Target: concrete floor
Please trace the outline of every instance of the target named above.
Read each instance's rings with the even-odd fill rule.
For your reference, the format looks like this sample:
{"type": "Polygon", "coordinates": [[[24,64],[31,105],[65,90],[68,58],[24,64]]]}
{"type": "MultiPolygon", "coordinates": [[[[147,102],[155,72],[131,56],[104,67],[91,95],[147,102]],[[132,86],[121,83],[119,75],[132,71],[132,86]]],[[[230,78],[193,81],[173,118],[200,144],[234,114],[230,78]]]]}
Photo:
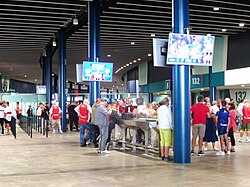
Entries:
{"type": "Polygon", "coordinates": [[[238,143],[236,152],[231,155],[221,156],[216,156],[214,151],[208,151],[204,157],[193,156],[191,164],[175,164],[160,160],[160,158],[142,158],[136,155],[133,155],[113,150],[111,154],[102,156],[98,155],[95,148],[87,147],[83,148],[79,147],[79,134],[76,132],[52,135],[48,138],[34,132],[32,140],[18,128],[17,140],[10,136],[0,136],[0,187],[51,187],[55,186],[66,187],[93,186],[93,187],[120,186],[193,186],[222,186],[250,186],[249,170],[250,166],[249,161],[250,144],[244,143],[240,144],[238,143]]]}

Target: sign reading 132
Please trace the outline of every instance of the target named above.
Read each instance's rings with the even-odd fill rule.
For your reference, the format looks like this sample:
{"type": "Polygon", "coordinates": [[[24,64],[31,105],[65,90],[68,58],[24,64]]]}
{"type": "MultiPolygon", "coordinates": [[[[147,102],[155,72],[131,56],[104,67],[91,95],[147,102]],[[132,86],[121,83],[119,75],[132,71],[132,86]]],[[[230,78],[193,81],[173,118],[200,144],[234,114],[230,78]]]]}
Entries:
{"type": "Polygon", "coordinates": [[[236,91],[235,93],[235,97],[237,102],[240,102],[241,99],[245,99],[247,96],[247,92],[245,91],[236,91]]]}
{"type": "Polygon", "coordinates": [[[196,77],[197,78],[192,78],[192,83],[193,85],[197,85],[201,84],[200,78],[196,77]]]}

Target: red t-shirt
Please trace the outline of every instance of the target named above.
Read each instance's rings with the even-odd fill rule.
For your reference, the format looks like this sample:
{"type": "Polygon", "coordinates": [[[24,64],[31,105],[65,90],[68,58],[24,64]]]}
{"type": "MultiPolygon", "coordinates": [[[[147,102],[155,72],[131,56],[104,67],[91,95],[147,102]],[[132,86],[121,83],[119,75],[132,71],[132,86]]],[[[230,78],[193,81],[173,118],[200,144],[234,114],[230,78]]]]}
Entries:
{"type": "Polygon", "coordinates": [[[232,110],[228,111],[230,112],[230,123],[228,128],[229,130],[232,126],[233,128],[233,132],[236,132],[237,128],[236,121],[236,110],[232,110]]]}
{"type": "Polygon", "coordinates": [[[205,126],[206,122],[207,114],[208,113],[210,112],[208,106],[207,106],[202,103],[197,103],[193,105],[192,106],[190,110],[192,114],[193,122],[192,124],[194,125],[197,124],[204,124],[205,126]]]}
{"type": "Polygon", "coordinates": [[[250,121],[250,106],[246,106],[244,105],[242,110],[243,116],[243,121],[249,123],[250,121]]]}

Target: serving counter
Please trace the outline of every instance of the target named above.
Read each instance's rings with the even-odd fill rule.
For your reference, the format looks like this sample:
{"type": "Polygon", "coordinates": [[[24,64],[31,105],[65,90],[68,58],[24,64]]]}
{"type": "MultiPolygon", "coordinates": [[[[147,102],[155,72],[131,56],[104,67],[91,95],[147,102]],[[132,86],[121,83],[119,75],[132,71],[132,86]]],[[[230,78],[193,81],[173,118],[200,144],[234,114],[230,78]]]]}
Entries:
{"type": "MultiPolygon", "coordinates": [[[[125,149],[128,145],[132,146],[132,151],[136,151],[137,148],[142,147],[145,149],[145,153],[147,154],[150,148],[151,150],[152,148],[153,147],[149,145],[149,135],[151,134],[152,137],[152,129],[158,137],[159,135],[159,131],[157,127],[157,121],[154,119],[138,118],[140,119],[134,118],[136,119],[129,119],[123,120],[123,124],[121,124],[117,125],[121,128],[121,136],[122,148],[125,149]],[[143,145],[139,144],[136,143],[136,140],[137,130],[139,127],[144,133],[144,143],[143,145]],[[132,137],[131,143],[126,141],[126,129],[129,128],[131,133],[132,137]]],[[[156,151],[159,151],[159,149],[155,147],[156,151]]]]}

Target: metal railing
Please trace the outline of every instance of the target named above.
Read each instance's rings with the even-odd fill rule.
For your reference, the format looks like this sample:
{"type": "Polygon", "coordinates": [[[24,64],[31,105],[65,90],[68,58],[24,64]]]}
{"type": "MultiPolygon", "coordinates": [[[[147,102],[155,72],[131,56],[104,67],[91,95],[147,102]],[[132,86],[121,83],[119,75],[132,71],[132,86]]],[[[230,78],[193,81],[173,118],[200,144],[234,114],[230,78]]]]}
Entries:
{"type": "Polygon", "coordinates": [[[19,124],[21,128],[31,139],[33,135],[33,131],[35,131],[43,135],[44,136],[48,137],[49,125],[49,121],[44,119],[44,118],[39,117],[35,116],[30,117],[24,116],[22,115],[20,120],[20,124],[19,124]]]}

